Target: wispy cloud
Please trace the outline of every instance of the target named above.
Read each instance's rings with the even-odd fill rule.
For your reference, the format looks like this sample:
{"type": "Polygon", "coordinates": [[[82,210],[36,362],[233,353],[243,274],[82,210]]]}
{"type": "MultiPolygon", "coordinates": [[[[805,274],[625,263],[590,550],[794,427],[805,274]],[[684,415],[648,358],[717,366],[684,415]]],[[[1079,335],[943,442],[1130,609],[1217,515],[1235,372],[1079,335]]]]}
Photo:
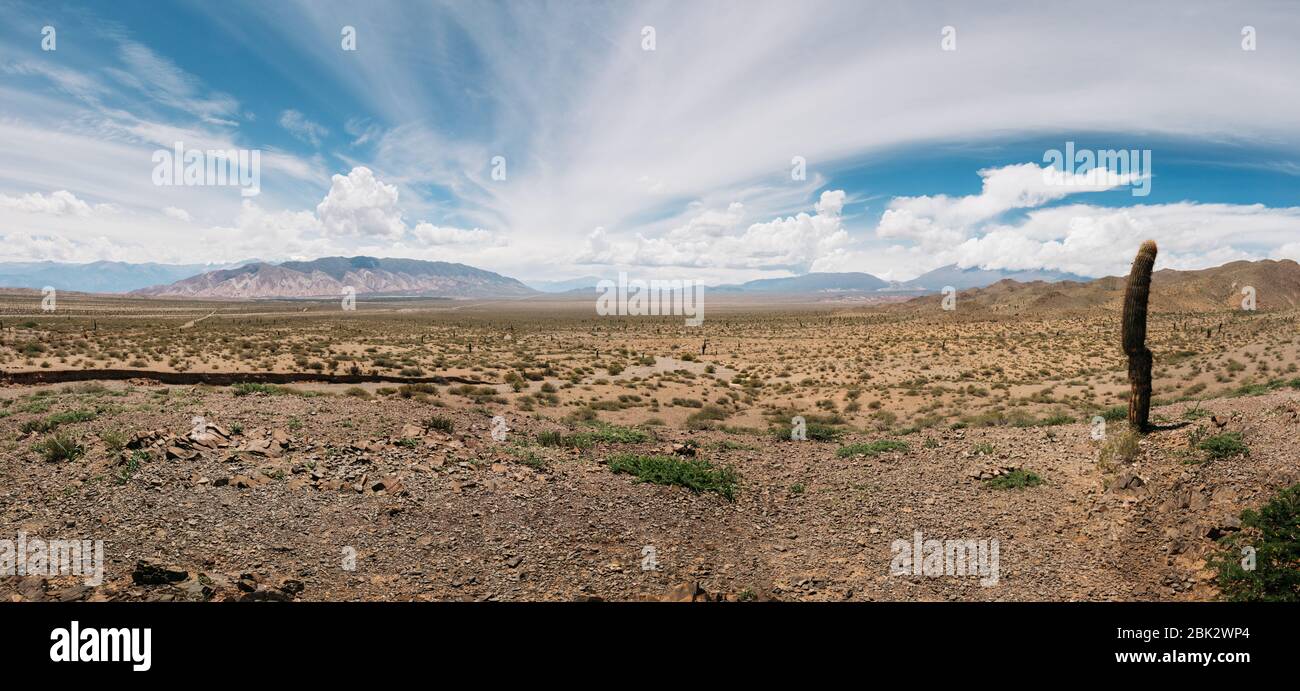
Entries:
{"type": "Polygon", "coordinates": [[[329,134],[329,130],[325,127],[308,119],[300,112],[290,109],[282,112],[278,124],[295,137],[315,147],[319,147],[322,139],[329,134]]]}
{"type": "Polygon", "coordinates": [[[886,192],[854,184],[853,173],[941,142],[979,143],[1065,132],[1107,132],[1275,148],[1269,164],[1282,176],[1295,165],[1300,95],[1292,86],[1300,44],[1269,38],[1300,33],[1300,17],[1279,4],[1205,4],[1192,11],[1183,3],[989,4],[754,0],[746,3],[426,3],[374,0],[360,16],[343,0],[237,1],[218,7],[194,5],[214,36],[260,70],[258,84],[158,47],[131,17],[118,17],[89,61],[63,35],[58,54],[42,54],[30,38],[0,48],[0,191],[15,197],[61,191],[121,208],[135,225],[70,226],[85,217],[22,215],[19,231],[49,238],[60,232],[98,252],[85,233],[148,253],[175,252],[192,261],[225,251],[261,256],[387,248],[384,253],[457,259],[518,275],[590,273],[587,263],[660,267],[706,278],[810,270],[865,270],[904,278],[944,262],[1029,261],[1087,273],[1107,270],[1117,260],[1087,244],[1090,233],[1119,243],[1124,233],[1173,232],[1161,261],[1209,262],[1227,255],[1265,256],[1288,244],[1275,231],[1293,219],[1291,209],[1203,203],[1103,206],[1033,182],[1037,160],[970,166],[972,186],[920,181],[868,216],[854,201],[886,192]],[[213,188],[154,189],[147,178],[148,151],[179,141],[201,148],[264,148],[264,194],[252,204],[213,188]],[[1240,51],[1237,31],[1247,22],[1261,29],[1260,51],[1240,51]],[[345,23],[357,29],[358,51],[342,51],[338,34],[345,23]],[[957,51],[939,50],[943,25],[957,27],[957,51]],[[641,28],[656,28],[656,50],[642,50],[641,28]],[[794,155],[808,160],[806,179],[790,175],[794,155]],[[844,191],[841,209],[827,204],[827,191],[844,191]],[[506,161],[504,180],[491,175],[498,155],[506,161]],[[318,151],[298,157],[299,140],[318,151]],[[164,210],[186,209],[188,222],[164,210]]]}

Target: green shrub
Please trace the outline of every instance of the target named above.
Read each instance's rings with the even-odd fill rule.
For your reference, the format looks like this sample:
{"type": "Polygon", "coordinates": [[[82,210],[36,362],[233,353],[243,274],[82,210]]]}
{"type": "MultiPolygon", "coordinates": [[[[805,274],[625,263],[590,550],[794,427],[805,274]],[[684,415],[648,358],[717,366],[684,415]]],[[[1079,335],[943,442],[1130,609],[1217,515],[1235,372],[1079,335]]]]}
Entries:
{"type": "Polygon", "coordinates": [[[43,420],[29,421],[20,426],[20,431],[25,434],[33,432],[46,433],[55,430],[61,425],[92,420],[98,415],[95,411],[77,410],[54,414],[43,420]]]}
{"type": "Polygon", "coordinates": [[[629,473],[644,482],[685,487],[697,493],[708,491],[715,492],[730,501],[734,501],[738,480],[736,472],[731,467],[716,467],[707,460],[696,458],[681,458],[663,455],[648,455],[620,454],[609,458],[609,467],[614,473],[629,473]]]}
{"type": "Polygon", "coordinates": [[[1102,411],[1098,414],[1109,422],[1127,420],[1128,410],[1126,406],[1116,406],[1102,411]]]}
{"type": "Polygon", "coordinates": [[[70,461],[82,456],[86,450],[77,439],[64,433],[56,433],[33,447],[47,462],[70,461]]]}
{"type": "Polygon", "coordinates": [[[884,452],[895,451],[905,451],[909,448],[906,443],[893,440],[877,440],[877,441],[853,444],[840,447],[835,454],[841,458],[861,455],[874,456],[884,452]]]}
{"type": "Polygon", "coordinates": [[[1218,571],[1217,582],[1224,599],[1233,601],[1300,602],[1300,483],[1283,490],[1258,511],[1246,510],[1241,513],[1242,530],[1219,540],[1224,550],[1211,561],[1218,571]],[[1251,566],[1243,553],[1246,547],[1254,550],[1254,562],[1251,566]]]}
{"type": "Polygon", "coordinates": [[[1019,489],[1041,485],[1043,481],[1041,477],[1031,471],[1018,469],[985,481],[985,486],[995,489],[1019,489]]]}
{"type": "Polygon", "coordinates": [[[1210,459],[1224,459],[1240,455],[1245,456],[1249,455],[1249,449],[1242,439],[1241,432],[1227,432],[1205,438],[1197,444],[1197,448],[1205,452],[1210,459]]]}
{"type": "Polygon", "coordinates": [[[278,395],[286,392],[282,388],[274,385],[251,382],[239,382],[231,386],[234,396],[244,396],[254,394],[278,395]]]}
{"type": "Polygon", "coordinates": [[[1140,450],[1139,443],[1141,435],[1134,428],[1128,428],[1123,431],[1108,436],[1100,452],[1099,458],[1102,469],[1107,471],[1112,470],[1121,465],[1132,463],[1136,458],[1140,450]]]}
{"type": "Polygon", "coordinates": [[[454,427],[454,423],[450,418],[442,416],[432,416],[424,422],[424,428],[431,430],[437,430],[449,434],[453,433],[454,427]]]}
{"type": "Polygon", "coordinates": [[[615,425],[598,423],[592,429],[581,434],[588,437],[591,441],[607,443],[638,443],[646,441],[650,438],[648,433],[643,430],[615,425]]]}
{"type": "Polygon", "coordinates": [[[581,448],[585,448],[591,445],[592,441],[590,437],[582,434],[570,435],[566,435],[560,431],[548,430],[539,433],[537,438],[540,445],[550,447],[581,448]]]}

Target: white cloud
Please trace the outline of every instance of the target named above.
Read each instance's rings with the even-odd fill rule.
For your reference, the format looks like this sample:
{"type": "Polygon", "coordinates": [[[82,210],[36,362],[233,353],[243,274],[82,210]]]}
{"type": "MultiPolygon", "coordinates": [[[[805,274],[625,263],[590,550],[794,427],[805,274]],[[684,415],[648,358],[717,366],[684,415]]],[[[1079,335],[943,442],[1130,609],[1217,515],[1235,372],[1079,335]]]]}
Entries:
{"type": "Polygon", "coordinates": [[[368,167],[356,167],[347,175],[334,174],[328,195],[316,206],[316,212],[326,233],[339,236],[385,237],[398,238],[406,231],[398,204],[398,189],[394,186],[381,182],[368,167]]]}
{"type": "Polygon", "coordinates": [[[703,210],[683,224],[657,237],[646,237],[638,233],[634,241],[616,242],[609,239],[604,228],[598,228],[587,237],[586,244],[574,261],[581,264],[630,264],[646,266],[806,271],[819,258],[847,244],[850,239],[842,224],[841,214],[846,196],[842,190],[824,191],[814,206],[814,214],[803,213],[741,227],[746,211],[742,203],[733,202],[724,210],[703,210]]]}
{"type": "Polygon", "coordinates": [[[625,252],[621,258],[617,256],[617,252],[608,237],[606,230],[602,227],[597,227],[587,235],[583,248],[579,251],[574,260],[577,264],[615,264],[624,263],[627,257],[625,252]]]}
{"type": "Polygon", "coordinates": [[[143,44],[131,41],[121,41],[118,52],[123,68],[112,67],[104,70],[120,82],[149,96],[160,104],[184,112],[198,115],[203,121],[220,125],[235,125],[232,119],[239,111],[239,102],[227,94],[216,92],[206,92],[200,81],[167,58],[159,55],[143,44]]]}
{"type": "Polygon", "coordinates": [[[278,123],[292,135],[300,140],[311,144],[318,148],[322,140],[330,131],[325,127],[306,118],[301,112],[290,109],[282,112],[278,123]]]}
{"type": "Polygon", "coordinates": [[[193,221],[191,216],[186,210],[176,207],[168,206],[163,208],[163,214],[168,217],[177,220],[187,223],[193,221]]]}
{"type": "Polygon", "coordinates": [[[1085,205],[1073,205],[1034,210],[1021,222],[1011,225],[997,225],[937,255],[939,260],[969,266],[1000,269],[1048,268],[1093,276],[1124,274],[1131,262],[1134,250],[1144,239],[1155,239],[1160,247],[1157,268],[1201,269],[1239,259],[1258,259],[1283,253],[1300,231],[1300,207],[1273,208],[1257,205],[1204,204],[1184,202],[1171,204],[1130,206],[1118,209],[1085,205]]]}
{"type": "Polygon", "coordinates": [[[498,244],[502,242],[493,234],[480,228],[466,229],[444,226],[438,226],[428,223],[419,223],[410,231],[414,241],[431,245],[477,245],[498,244]]]}
{"type": "Polygon", "coordinates": [[[1130,182],[1131,176],[1117,176],[1115,180],[1094,179],[1069,172],[1054,171],[1051,167],[1026,163],[977,171],[983,180],[980,194],[957,197],[942,195],[894,198],[881,218],[876,233],[883,238],[912,240],[927,248],[941,249],[962,242],[974,225],[994,218],[1011,210],[1037,207],[1073,194],[1113,189],[1130,182]]]}
{"type": "Polygon", "coordinates": [[[59,190],[46,195],[39,192],[30,193],[20,196],[12,196],[0,194],[0,207],[31,213],[59,215],[89,216],[95,213],[111,213],[116,210],[112,205],[104,204],[92,205],[78,198],[68,190],[59,190]]]}
{"type": "Polygon", "coordinates": [[[349,135],[353,137],[352,146],[361,146],[372,141],[383,134],[383,129],[379,126],[371,122],[367,119],[354,117],[347,120],[344,127],[345,132],[349,135]]]}

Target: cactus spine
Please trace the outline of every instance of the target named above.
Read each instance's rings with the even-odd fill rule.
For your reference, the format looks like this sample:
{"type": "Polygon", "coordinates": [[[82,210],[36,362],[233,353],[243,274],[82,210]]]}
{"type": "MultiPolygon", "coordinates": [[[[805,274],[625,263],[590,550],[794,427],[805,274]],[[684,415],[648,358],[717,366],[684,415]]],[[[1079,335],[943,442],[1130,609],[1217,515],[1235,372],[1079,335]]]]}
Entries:
{"type": "Polygon", "coordinates": [[[1132,265],[1125,292],[1122,327],[1122,339],[1123,349],[1128,358],[1128,375],[1131,389],[1128,413],[1128,421],[1131,427],[1143,432],[1150,430],[1149,417],[1151,393],[1153,354],[1146,346],[1148,302],[1152,270],[1158,249],[1154,241],[1148,240],[1142,244],[1132,265]]]}

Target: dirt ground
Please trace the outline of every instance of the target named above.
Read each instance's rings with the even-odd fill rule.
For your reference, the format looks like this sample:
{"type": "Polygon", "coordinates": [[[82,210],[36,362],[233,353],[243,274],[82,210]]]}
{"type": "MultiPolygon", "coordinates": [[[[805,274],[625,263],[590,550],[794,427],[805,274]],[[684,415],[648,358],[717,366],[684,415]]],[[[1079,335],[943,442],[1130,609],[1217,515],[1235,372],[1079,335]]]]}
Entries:
{"type": "Polygon", "coordinates": [[[1112,409],[1123,402],[1123,372],[1108,314],[1078,315],[1029,323],[995,319],[930,320],[839,308],[720,310],[699,333],[666,320],[613,322],[501,306],[375,308],[359,315],[304,314],[296,307],[238,304],[183,329],[212,305],[145,313],[137,303],[76,306],[65,316],[3,318],[5,369],[131,366],[239,371],[273,358],[284,372],[338,359],[320,371],[460,373],[491,385],[176,386],[137,381],[0,387],[0,537],[104,540],[105,583],[90,587],[71,576],[0,578],[0,599],[575,600],[1206,600],[1217,595],[1206,559],[1219,549],[1216,538],[1241,528],[1236,516],[1299,480],[1300,388],[1290,384],[1298,339],[1291,314],[1226,315],[1222,336],[1180,327],[1189,317],[1156,315],[1151,332],[1157,367],[1155,420],[1182,425],[1147,435],[1118,457],[1107,450],[1126,436],[1112,409]],[[996,581],[959,573],[896,573],[899,543],[910,543],[918,539],[997,544],[996,581]],[[734,470],[734,493],[641,481],[618,464],[630,454],[734,470]],[[1249,453],[1212,459],[1196,446],[1208,434],[1238,433],[1249,453]],[[1027,472],[1042,484],[999,489],[998,477],[1027,472]],[[71,458],[46,459],[54,438],[80,448],[71,458]],[[810,440],[789,440],[794,415],[806,418],[810,440]],[[1109,418],[1101,434],[1092,416],[1109,418]]]}

